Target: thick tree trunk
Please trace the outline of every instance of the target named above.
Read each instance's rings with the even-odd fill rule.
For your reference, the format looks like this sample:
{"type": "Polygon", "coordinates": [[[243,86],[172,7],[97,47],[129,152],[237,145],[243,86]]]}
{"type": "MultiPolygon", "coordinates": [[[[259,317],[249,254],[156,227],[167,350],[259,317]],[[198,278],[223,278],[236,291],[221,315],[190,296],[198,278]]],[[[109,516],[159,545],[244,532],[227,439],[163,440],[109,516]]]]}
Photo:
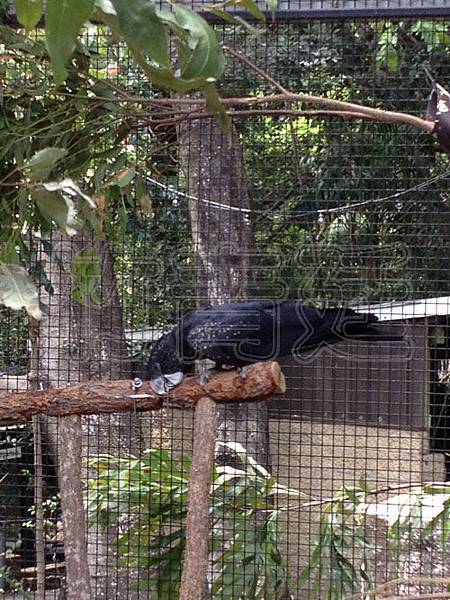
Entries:
{"type": "MultiPolygon", "coordinates": [[[[242,144],[234,127],[230,138],[224,134],[214,118],[184,123],[179,129],[179,139],[181,163],[186,176],[188,193],[193,198],[189,200],[189,209],[194,253],[197,260],[197,297],[200,306],[247,299],[251,294],[251,259],[254,252],[254,242],[250,217],[250,201],[245,173],[242,144]]],[[[267,466],[269,462],[268,441],[268,416],[266,403],[237,404],[219,409],[218,441],[239,441],[260,464],[267,466]]],[[[224,455],[221,448],[216,455],[218,462],[230,464],[231,458],[224,455]]]]}
{"type": "MultiPolygon", "coordinates": [[[[105,242],[97,240],[91,243],[79,236],[71,238],[55,233],[50,241],[51,251],[47,256],[47,275],[55,292],[42,299],[50,307],[40,326],[40,376],[47,386],[60,386],[94,379],[115,378],[128,376],[126,342],[123,334],[121,309],[115,285],[112,257],[105,242]],[[82,306],[72,298],[71,266],[73,258],[84,248],[90,248],[99,253],[101,261],[101,279],[97,284],[98,305],[88,298],[82,306]]],[[[80,429],[79,420],[73,418],[65,419],[62,427],[58,429],[58,419],[47,419],[47,436],[60,473],[59,479],[61,488],[68,479],[68,472],[72,469],[74,478],[80,467],[76,459],[72,461],[67,449],[71,447],[76,456],[81,450],[85,458],[89,453],[107,452],[116,455],[123,449],[131,453],[139,442],[139,419],[132,413],[123,415],[83,417],[80,429]]],[[[92,597],[97,599],[114,597],[122,583],[106,538],[100,530],[94,527],[88,530],[88,553],[92,592],[92,597]]],[[[72,511],[72,520],[81,517],[72,511]]],[[[71,507],[69,499],[61,503],[71,507]]]]}
{"type": "MultiPolygon", "coordinates": [[[[65,550],[67,546],[66,575],[68,600],[75,600],[78,593],[81,600],[88,600],[91,595],[91,582],[86,543],[86,525],[83,511],[78,508],[83,506],[83,495],[81,479],[82,433],[79,419],[65,417],[59,421],[55,419],[47,419],[42,421],[47,430],[46,440],[57,468],[61,502],[65,550]]],[[[72,314],[72,303],[70,293],[70,268],[72,257],[71,243],[56,233],[52,241],[53,253],[49,258],[47,275],[52,285],[54,294],[42,300],[49,306],[49,311],[40,324],[38,342],[37,376],[42,388],[78,379],[78,375],[70,377],[70,345],[75,343],[75,336],[72,331],[76,322],[72,314]]]]}

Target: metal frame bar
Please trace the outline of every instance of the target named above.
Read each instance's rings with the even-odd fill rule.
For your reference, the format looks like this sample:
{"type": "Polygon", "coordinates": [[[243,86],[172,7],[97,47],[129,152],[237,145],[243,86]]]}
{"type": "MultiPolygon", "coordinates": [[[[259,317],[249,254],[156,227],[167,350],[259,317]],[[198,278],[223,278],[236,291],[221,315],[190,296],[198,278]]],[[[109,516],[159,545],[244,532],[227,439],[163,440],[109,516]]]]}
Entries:
{"type": "MultiPolygon", "coordinates": [[[[275,18],[277,22],[295,23],[295,22],[315,20],[319,21],[342,20],[357,20],[392,19],[450,18],[450,5],[449,7],[408,8],[362,9],[322,9],[287,10],[277,11],[275,18]]],[[[244,18],[248,21],[252,21],[256,20],[243,11],[230,11],[231,14],[244,18]]],[[[221,19],[207,13],[201,15],[211,23],[224,23],[221,19]]],[[[271,12],[263,11],[269,23],[272,17],[271,12]]]]}

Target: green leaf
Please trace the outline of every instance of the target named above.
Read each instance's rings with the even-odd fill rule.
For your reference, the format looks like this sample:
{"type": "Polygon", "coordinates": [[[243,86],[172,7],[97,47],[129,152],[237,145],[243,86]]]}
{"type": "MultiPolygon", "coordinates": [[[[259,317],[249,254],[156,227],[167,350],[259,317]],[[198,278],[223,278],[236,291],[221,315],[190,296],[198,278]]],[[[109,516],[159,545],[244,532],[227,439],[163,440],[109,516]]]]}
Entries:
{"type": "Polygon", "coordinates": [[[205,88],[206,105],[206,109],[213,114],[217,116],[221,127],[224,133],[229,136],[231,132],[231,121],[227,113],[225,108],[221,102],[219,97],[217,91],[216,87],[212,84],[208,84],[205,88]]]}
{"type": "Polygon", "coordinates": [[[19,23],[29,30],[35,28],[42,16],[43,6],[42,0],[14,0],[16,15],[19,23]]]}
{"type": "Polygon", "coordinates": [[[315,569],[319,566],[320,562],[320,554],[316,561],[311,561],[302,569],[298,578],[297,584],[299,588],[303,588],[307,583],[314,573],[315,569]]]}
{"type": "Polygon", "coordinates": [[[0,263],[0,303],[14,310],[19,310],[24,308],[30,316],[38,320],[42,318],[42,313],[39,307],[38,291],[27,271],[21,265],[13,264],[0,263]]]}
{"type": "Polygon", "coordinates": [[[148,57],[160,66],[170,70],[170,61],[168,51],[166,35],[163,24],[156,12],[154,3],[149,0],[112,0],[119,22],[120,29],[125,39],[131,48],[136,50],[144,56],[148,57]]]}
{"type": "Polygon", "coordinates": [[[446,552],[449,550],[450,536],[450,505],[447,505],[442,515],[442,542],[444,551],[446,552]]]}
{"type": "Polygon", "coordinates": [[[222,75],[225,63],[224,55],[214,31],[203,18],[191,10],[184,6],[176,5],[174,11],[176,21],[180,27],[189,33],[188,44],[192,51],[191,57],[189,62],[185,67],[182,73],[183,79],[189,79],[204,78],[211,81],[216,80],[222,75]]]}
{"type": "Polygon", "coordinates": [[[20,257],[18,251],[18,246],[16,237],[13,233],[9,238],[1,247],[0,258],[0,263],[14,264],[21,265],[20,257]]]}
{"type": "Polygon", "coordinates": [[[211,8],[205,7],[205,10],[216,16],[220,18],[226,22],[234,25],[241,26],[248,30],[253,36],[259,33],[259,30],[246,21],[238,15],[234,15],[228,12],[211,8]]]}
{"type": "Polygon", "coordinates": [[[47,178],[57,162],[67,155],[67,150],[63,148],[53,147],[47,147],[35,153],[31,158],[24,166],[28,171],[30,178],[35,181],[41,181],[47,178]]]}
{"type": "Polygon", "coordinates": [[[86,20],[91,16],[94,6],[94,0],[47,0],[46,7],[46,41],[53,68],[54,78],[57,85],[63,84],[67,76],[67,71],[65,66],[69,60],[73,52],[75,46],[75,42],[81,27],[86,20]]]}
{"type": "Polygon", "coordinates": [[[116,12],[112,3],[110,0],[95,0],[95,9],[93,13],[92,18],[105,24],[108,26],[112,34],[119,40],[121,36],[121,33],[117,16],[116,12]]]}
{"type": "Polygon", "coordinates": [[[84,306],[88,306],[91,302],[98,305],[102,302],[98,294],[98,287],[101,277],[101,264],[99,255],[97,251],[91,248],[88,248],[78,253],[72,262],[71,276],[72,288],[72,295],[77,302],[84,306]]]}
{"type": "Polygon", "coordinates": [[[107,183],[107,185],[116,185],[121,188],[126,187],[133,179],[135,175],[135,169],[133,168],[126,167],[114,175],[114,177],[110,179],[107,183]]]}
{"type": "Polygon", "coordinates": [[[64,197],[57,192],[50,192],[46,190],[36,190],[32,193],[32,197],[42,214],[50,220],[55,222],[63,232],[70,236],[75,235],[80,228],[80,224],[77,218],[77,212],[74,203],[70,197],[64,197]]]}

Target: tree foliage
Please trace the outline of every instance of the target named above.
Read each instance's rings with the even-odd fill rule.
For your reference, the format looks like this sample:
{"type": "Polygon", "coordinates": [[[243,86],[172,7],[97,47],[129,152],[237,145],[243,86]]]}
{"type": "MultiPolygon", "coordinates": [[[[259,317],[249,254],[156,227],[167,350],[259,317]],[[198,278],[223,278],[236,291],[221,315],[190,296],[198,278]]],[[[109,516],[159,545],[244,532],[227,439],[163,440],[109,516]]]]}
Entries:
{"type": "MultiPolygon", "coordinates": [[[[102,59],[89,44],[89,33],[106,30],[118,40],[123,40],[138,69],[145,74],[150,87],[181,93],[204,91],[210,111],[220,115],[224,126],[228,123],[214,87],[224,68],[224,54],[215,32],[203,17],[182,4],[175,4],[172,11],[159,10],[150,0],[115,1],[103,0],[50,0],[44,5],[34,0],[19,0],[15,5],[17,20],[29,31],[42,19],[45,27],[45,39],[33,32],[20,32],[7,25],[0,27],[1,40],[6,50],[2,65],[8,83],[1,109],[0,131],[3,139],[0,183],[2,190],[0,213],[2,217],[0,262],[8,265],[9,280],[15,283],[2,293],[1,300],[8,298],[7,306],[26,309],[29,314],[39,318],[40,312],[34,308],[36,291],[25,271],[33,246],[27,237],[47,238],[54,226],[70,236],[85,227],[93,228],[98,236],[127,223],[131,204],[136,201],[137,213],[149,210],[144,186],[133,180],[133,171],[127,169],[130,157],[125,141],[139,116],[145,117],[145,113],[129,115],[126,90],[94,74],[102,59]],[[169,52],[169,37],[177,52],[169,52]]],[[[245,8],[263,18],[252,0],[246,0],[245,8]]],[[[236,5],[237,0],[230,0],[226,6],[236,5]]]]}
{"type": "MultiPolygon", "coordinates": [[[[182,456],[179,461],[173,460],[169,451],[164,449],[150,449],[140,458],[118,458],[104,455],[91,459],[88,466],[96,470],[97,476],[89,481],[88,504],[92,524],[100,524],[104,527],[120,524],[120,533],[116,545],[123,568],[128,569],[139,566],[142,574],[147,569],[147,576],[136,584],[137,589],[149,589],[153,598],[177,598],[181,573],[180,569],[185,546],[185,522],[189,481],[190,459],[182,456]]],[[[251,458],[239,443],[226,443],[227,451],[236,455],[242,467],[216,466],[213,475],[211,517],[212,525],[210,542],[216,575],[211,584],[211,597],[231,599],[284,598],[287,589],[288,571],[280,551],[278,519],[284,507],[282,498],[299,497],[299,492],[280,484],[262,467],[251,458]]]]}

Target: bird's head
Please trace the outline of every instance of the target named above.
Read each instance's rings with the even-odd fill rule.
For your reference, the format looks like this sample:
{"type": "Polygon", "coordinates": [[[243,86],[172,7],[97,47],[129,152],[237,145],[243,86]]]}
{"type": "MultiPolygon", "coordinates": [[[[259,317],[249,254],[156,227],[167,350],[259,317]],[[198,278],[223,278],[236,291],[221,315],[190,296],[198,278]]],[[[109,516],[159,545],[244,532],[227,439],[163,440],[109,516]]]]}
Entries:
{"type": "Polygon", "coordinates": [[[174,331],[164,335],[155,343],[146,366],[145,378],[150,381],[150,385],[154,392],[159,395],[166,395],[172,388],[181,383],[183,376],[182,363],[177,352],[177,343],[174,331]]]}

